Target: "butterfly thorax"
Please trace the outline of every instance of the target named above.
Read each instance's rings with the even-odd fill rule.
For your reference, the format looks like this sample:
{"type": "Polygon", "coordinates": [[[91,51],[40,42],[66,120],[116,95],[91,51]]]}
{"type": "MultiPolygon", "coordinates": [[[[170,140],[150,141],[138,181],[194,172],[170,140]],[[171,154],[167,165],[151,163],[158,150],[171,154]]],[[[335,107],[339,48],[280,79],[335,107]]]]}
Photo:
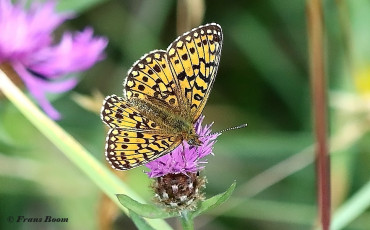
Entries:
{"type": "Polygon", "coordinates": [[[198,146],[202,143],[199,139],[199,137],[196,133],[191,120],[182,117],[181,112],[175,111],[169,111],[169,107],[157,103],[153,103],[148,100],[142,100],[138,98],[132,98],[127,102],[134,107],[144,115],[161,127],[163,134],[168,134],[173,135],[177,137],[187,141],[190,145],[194,145],[198,146]]]}

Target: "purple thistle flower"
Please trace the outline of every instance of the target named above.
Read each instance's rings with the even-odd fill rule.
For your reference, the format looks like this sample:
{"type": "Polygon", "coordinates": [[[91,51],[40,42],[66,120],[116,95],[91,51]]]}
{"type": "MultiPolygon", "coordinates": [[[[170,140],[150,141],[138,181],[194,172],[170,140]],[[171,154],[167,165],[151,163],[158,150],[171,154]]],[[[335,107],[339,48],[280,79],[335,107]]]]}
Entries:
{"type": "Polygon", "coordinates": [[[81,32],[74,34],[67,32],[64,34],[58,44],[53,44],[52,32],[61,24],[66,20],[71,17],[71,14],[66,14],[56,13],[55,8],[55,2],[51,1],[44,3],[35,3],[30,6],[29,10],[25,10],[24,2],[16,4],[12,4],[10,0],[0,0],[0,65],[4,63],[10,64],[20,77],[31,94],[38,102],[43,109],[51,118],[56,119],[61,118],[59,112],[55,110],[47,99],[46,93],[60,93],[65,92],[73,88],[77,83],[77,78],[65,78],[65,75],[88,69],[95,63],[103,58],[103,52],[108,42],[106,38],[100,37],[93,37],[93,29],[87,28],[81,32]]]}
{"type": "Polygon", "coordinates": [[[151,171],[145,173],[151,178],[161,177],[167,174],[181,174],[194,173],[204,168],[203,164],[207,163],[207,161],[201,159],[210,154],[212,154],[213,147],[215,140],[220,134],[216,133],[211,135],[211,129],[212,124],[206,125],[202,128],[201,123],[203,122],[204,116],[201,116],[195,124],[195,128],[196,132],[200,137],[203,144],[199,146],[191,146],[185,141],[170,153],[163,156],[153,161],[146,164],[146,165],[151,171]]]}

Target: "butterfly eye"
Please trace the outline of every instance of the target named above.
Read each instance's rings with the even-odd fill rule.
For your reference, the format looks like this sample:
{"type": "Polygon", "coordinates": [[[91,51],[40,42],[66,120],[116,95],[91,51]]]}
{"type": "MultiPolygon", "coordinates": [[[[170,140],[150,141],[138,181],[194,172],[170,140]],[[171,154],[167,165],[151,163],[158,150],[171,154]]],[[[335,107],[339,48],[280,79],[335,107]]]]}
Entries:
{"type": "Polygon", "coordinates": [[[198,136],[194,137],[190,139],[187,140],[187,143],[191,146],[199,146],[203,143],[198,139],[198,136]]]}
{"type": "Polygon", "coordinates": [[[192,139],[191,139],[187,141],[189,145],[194,146],[195,145],[195,141],[192,139]]]}

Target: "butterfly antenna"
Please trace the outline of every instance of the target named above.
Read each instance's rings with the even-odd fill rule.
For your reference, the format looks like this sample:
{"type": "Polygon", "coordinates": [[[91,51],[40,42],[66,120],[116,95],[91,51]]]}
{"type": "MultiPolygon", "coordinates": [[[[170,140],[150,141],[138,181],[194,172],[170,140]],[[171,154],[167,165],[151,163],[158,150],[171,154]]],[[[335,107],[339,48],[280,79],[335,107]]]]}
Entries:
{"type": "Polygon", "coordinates": [[[239,129],[247,127],[247,123],[234,127],[232,127],[225,129],[224,129],[220,131],[209,134],[211,135],[218,134],[222,134],[223,132],[227,132],[227,131],[239,129]]]}

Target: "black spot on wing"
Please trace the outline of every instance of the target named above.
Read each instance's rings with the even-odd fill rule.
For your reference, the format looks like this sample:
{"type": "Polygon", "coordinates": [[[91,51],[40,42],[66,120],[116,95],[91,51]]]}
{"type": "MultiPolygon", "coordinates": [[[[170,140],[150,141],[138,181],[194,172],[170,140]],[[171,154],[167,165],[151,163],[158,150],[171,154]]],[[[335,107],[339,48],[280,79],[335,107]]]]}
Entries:
{"type": "Polygon", "coordinates": [[[158,73],[161,72],[161,67],[160,69],[159,65],[156,64],[153,69],[158,73]]]}

